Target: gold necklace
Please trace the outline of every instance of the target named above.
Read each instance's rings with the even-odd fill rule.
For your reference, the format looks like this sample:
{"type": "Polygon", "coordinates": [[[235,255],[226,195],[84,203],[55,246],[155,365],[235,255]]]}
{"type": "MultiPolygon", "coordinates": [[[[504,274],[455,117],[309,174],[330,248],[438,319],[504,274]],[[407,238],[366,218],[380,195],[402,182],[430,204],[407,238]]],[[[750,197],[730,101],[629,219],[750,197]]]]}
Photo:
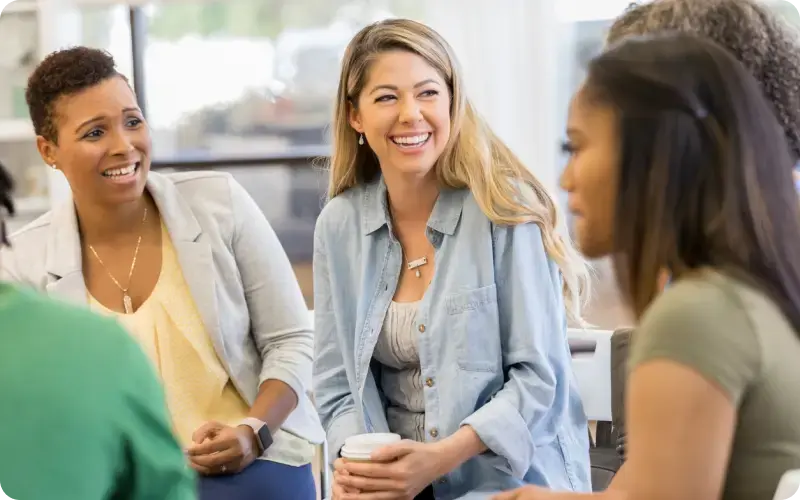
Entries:
{"type": "MultiPolygon", "coordinates": [[[[134,254],[128,276],[127,282],[127,286],[123,288],[116,278],[111,273],[92,245],[90,243],[89,248],[115,285],[122,291],[123,297],[123,306],[126,314],[130,314],[134,313],[132,300],[128,292],[131,282],[132,275],[136,264],[138,253],[142,239],[142,234],[140,233],[137,242],[134,254]]],[[[145,207],[142,222],[142,226],[146,222],[147,216],[147,207],[145,207]]]]}

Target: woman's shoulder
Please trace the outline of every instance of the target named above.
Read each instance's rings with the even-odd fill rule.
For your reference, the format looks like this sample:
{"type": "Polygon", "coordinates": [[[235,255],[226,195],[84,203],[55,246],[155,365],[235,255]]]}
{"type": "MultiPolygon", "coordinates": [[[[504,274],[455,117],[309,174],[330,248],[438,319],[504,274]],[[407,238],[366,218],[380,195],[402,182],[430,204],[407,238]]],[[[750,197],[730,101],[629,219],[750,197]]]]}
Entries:
{"type": "Polygon", "coordinates": [[[332,198],[327,199],[324,203],[316,223],[316,230],[318,234],[325,235],[332,231],[352,231],[360,225],[361,218],[366,209],[364,205],[365,201],[365,193],[374,186],[367,184],[365,185],[357,185],[332,198]]]}

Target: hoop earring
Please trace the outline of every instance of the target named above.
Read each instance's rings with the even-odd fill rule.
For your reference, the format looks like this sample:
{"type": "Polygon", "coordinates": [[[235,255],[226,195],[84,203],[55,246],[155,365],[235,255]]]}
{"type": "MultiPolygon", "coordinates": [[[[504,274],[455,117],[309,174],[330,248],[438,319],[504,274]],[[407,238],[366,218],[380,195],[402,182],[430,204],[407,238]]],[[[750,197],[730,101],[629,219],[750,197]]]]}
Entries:
{"type": "Polygon", "coordinates": [[[364,143],[364,135],[360,133],[358,143],[359,145],[363,145],[364,143]]]}

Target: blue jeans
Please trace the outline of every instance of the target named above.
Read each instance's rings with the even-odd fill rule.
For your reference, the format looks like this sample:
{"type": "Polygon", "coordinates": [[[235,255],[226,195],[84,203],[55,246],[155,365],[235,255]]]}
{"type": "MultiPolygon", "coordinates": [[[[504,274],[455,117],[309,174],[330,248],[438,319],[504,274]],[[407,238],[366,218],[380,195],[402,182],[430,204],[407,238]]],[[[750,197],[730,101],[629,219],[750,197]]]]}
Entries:
{"type": "Polygon", "coordinates": [[[299,467],[291,466],[263,460],[257,460],[238,475],[202,476],[199,483],[199,500],[316,500],[316,488],[310,463],[299,467]]]}

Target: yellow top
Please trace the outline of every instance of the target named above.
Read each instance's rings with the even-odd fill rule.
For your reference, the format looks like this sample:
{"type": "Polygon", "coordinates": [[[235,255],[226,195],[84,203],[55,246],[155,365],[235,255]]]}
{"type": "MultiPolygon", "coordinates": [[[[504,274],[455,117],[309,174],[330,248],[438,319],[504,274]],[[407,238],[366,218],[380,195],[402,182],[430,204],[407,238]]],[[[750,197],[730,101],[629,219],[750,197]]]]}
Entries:
{"type": "MultiPolygon", "coordinates": [[[[116,317],[137,340],[154,365],[165,387],[166,398],[176,436],[183,446],[191,445],[193,432],[206,422],[212,420],[234,426],[249,414],[249,406],[236,389],[218,357],[193,300],[166,227],[162,223],[162,263],[160,276],[149,298],[132,314],[124,314],[109,310],[89,295],[90,307],[98,312],[116,317]]],[[[315,455],[314,445],[304,439],[279,431],[274,434],[274,443],[261,458],[294,466],[309,464],[315,455]]]]}

